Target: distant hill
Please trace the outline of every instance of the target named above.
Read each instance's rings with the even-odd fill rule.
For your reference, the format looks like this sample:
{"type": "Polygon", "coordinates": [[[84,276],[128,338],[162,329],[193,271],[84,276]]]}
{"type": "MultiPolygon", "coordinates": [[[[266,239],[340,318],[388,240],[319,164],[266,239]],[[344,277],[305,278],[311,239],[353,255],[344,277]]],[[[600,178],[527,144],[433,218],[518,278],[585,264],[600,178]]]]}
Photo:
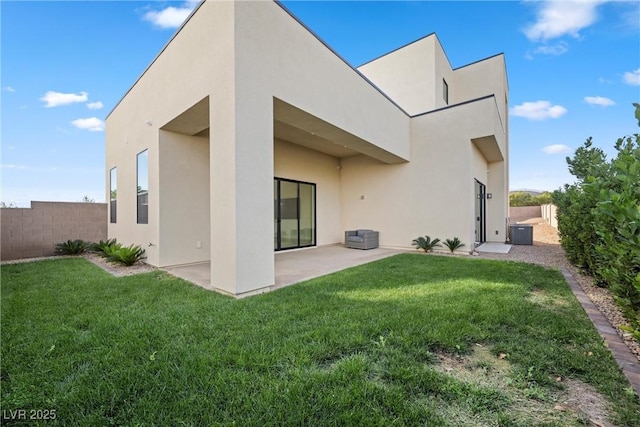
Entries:
{"type": "Polygon", "coordinates": [[[537,190],[531,189],[514,189],[516,190],[511,190],[510,189],[509,194],[518,193],[527,193],[534,197],[537,196],[538,196],[544,193],[544,191],[537,190]]]}

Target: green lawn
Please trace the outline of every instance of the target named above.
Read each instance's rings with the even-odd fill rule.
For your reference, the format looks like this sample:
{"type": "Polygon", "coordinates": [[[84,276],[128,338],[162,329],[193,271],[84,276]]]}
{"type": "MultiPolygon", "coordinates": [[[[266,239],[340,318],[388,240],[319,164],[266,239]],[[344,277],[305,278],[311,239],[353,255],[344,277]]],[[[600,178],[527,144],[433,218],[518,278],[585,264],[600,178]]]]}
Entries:
{"type": "Polygon", "coordinates": [[[54,409],[56,419],[42,425],[227,425],[250,426],[281,425],[430,425],[558,425],[583,425],[589,417],[563,401],[576,384],[596,390],[605,400],[611,421],[617,425],[640,425],[640,404],[559,272],[525,264],[454,257],[404,254],[243,300],[235,300],[202,289],[160,272],[116,279],[82,258],[55,260],[3,266],[1,273],[1,404],[3,425],[11,423],[13,411],[24,409],[28,418],[54,409]]]}

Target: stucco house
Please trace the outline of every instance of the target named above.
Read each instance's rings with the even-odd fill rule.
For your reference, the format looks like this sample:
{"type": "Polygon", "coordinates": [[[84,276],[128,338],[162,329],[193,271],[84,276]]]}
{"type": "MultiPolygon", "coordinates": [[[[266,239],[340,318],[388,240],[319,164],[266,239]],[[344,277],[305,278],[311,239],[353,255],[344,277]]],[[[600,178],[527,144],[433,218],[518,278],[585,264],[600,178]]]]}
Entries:
{"type": "Polygon", "coordinates": [[[211,287],[236,297],[264,291],[274,284],[274,255],[276,251],[342,243],[345,230],[365,228],[378,230],[382,247],[411,248],[412,240],[421,235],[443,238],[460,237],[467,251],[482,241],[506,241],[508,206],[508,88],[504,55],[499,54],[453,70],[435,33],[371,61],[355,69],[276,1],[203,1],[108,116],[106,123],[107,196],[110,200],[108,237],[145,246],[149,264],[161,267],[210,261],[211,287]]]}

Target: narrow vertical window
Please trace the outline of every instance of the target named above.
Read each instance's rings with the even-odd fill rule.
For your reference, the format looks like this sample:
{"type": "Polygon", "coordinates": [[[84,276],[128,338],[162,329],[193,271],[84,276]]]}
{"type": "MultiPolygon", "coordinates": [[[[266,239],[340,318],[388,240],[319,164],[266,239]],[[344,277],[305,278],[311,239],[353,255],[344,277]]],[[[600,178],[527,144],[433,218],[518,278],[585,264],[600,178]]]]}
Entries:
{"type": "Polygon", "coordinates": [[[443,79],[443,98],[446,104],[448,105],[449,101],[449,96],[448,85],[445,79],[443,79]]]}
{"type": "Polygon", "coordinates": [[[117,223],[117,168],[115,167],[110,170],[110,203],[109,207],[110,213],[110,223],[117,223]]]}
{"type": "Polygon", "coordinates": [[[149,189],[148,180],[148,150],[145,150],[137,155],[137,224],[148,224],[148,193],[149,189]]]}

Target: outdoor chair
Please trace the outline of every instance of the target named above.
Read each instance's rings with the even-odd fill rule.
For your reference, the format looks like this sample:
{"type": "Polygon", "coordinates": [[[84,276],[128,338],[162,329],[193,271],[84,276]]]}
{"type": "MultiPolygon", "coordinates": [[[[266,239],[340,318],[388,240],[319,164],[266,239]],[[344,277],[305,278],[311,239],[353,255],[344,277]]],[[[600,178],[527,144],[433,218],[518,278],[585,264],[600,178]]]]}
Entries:
{"type": "Polygon", "coordinates": [[[379,233],[380,232],[366,229],[358,229],[360,230],[345,231],[345,247],[349,248],[360,249],[364,250],[378,248],[379,244],[379,233]]]}

